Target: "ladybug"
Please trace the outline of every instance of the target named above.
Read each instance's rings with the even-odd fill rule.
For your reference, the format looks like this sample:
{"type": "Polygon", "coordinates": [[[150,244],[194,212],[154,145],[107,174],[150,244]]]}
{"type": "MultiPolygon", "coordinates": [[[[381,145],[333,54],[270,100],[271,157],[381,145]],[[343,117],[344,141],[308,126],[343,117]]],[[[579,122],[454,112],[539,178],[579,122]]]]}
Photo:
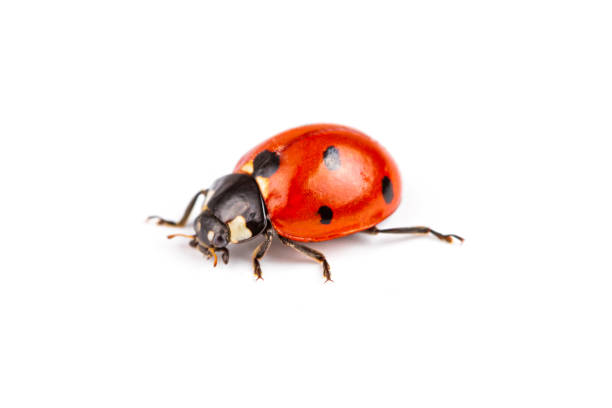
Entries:
{"type": "Polygon", "coordinates": [[[252,258],[256,279],[262,279],[261,260],[269,248],[275,233],[283,244],[300,252],[321,264],[325,281],[331,281],[330,267],[324,255],[301,243],[325,241],[360,232],[376,235],[380,233],[401,234],[431,234],[443,241],[452,242],[453,238],[463,241],[462,237],[452,234],[445,235],[426,227],[378,229],[377,225],[397,209],[401,195],[401,180],[398,168],[391,156],[380,144],[363,133],[349,127],[331,124],[312,124],[288,130],[265,141],[252,149],[239,160],[232,173],[219,178],[207,189],[199,191],[190,201],[181,219],[177,223],[154,215],[147,219],[156,219],[159,225],[181,227],[185,225],[199,196],[205,197],[200,213],[194,221],[195,235],[174,234],[167,237],[185,236],[191,239],[190,245],[200,251],[217,265],[217,251],[225,264],[229,261],[228,245],[246,242],[261,234],[265,239],[255,250],[252,258]]]}

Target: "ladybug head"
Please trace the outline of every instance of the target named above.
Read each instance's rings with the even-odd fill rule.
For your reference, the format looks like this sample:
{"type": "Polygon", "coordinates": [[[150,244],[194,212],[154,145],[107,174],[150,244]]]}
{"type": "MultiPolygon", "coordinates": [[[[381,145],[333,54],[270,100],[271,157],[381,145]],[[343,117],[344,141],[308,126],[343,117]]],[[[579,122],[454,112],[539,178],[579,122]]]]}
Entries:
{"type": "Polygon", "coordinates": [[[227,246],[230,241],[230,232],[229,227],[225,223],[221,221],[210,212],[204,212],[196,218],[194,225],[197,235],[198,241],[203,244],[215,248],[223,248],[227,246]]]}

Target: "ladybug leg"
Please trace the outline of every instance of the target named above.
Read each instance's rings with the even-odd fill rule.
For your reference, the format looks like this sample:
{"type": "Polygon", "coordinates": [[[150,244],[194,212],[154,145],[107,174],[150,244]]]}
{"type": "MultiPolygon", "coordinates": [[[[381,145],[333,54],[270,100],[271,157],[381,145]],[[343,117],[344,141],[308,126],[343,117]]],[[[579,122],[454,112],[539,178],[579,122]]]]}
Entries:
{"type": "Polygon", "coordinates": [[[294,249],[299,252],[313,259],[322,265],[323,269],[323,275],[325,282],[332,281],[330,271],[330,267],[325,257],[322,253],[284,237],[279,235],[279,238],[283,244],[294,249]]]}
{"type": "Polygon", "coordinates": [[[254,275],[256,276],[256,280],[263,280],[262,276],[262,272],[259,261],[263,258],[266,253],[271,245],[273,237],[272,229],[267,229],[264,233],[265,239],[255,250],[253,253],[253,261],[254,275]]]}
{"type": "Polygon", "coordinates": [[[461,237],[454,234],[442,234],[430,228],[421,226],[415,227],[396,228],[384,229],[379,229],[375,226],[363,231],[364,232],[372,235],[376,235],[380,233],[397,234],[431,234],[439,239],[447,242],[452,243],[454,238],[462,242],[465,240],[461,237]]]}
{"type": "Polygon", "coordinates": [[[194,207],[196,202],[200,195],[206,195],[208,190],[201,190],[192,198],[187,207],[182,217],[178,222],[167,220],[155,215],[153,216],[148,216],[147,221],[153,219],[157,219],[157,225],[163,225],[177,227],[184,227],[194,207]]]}

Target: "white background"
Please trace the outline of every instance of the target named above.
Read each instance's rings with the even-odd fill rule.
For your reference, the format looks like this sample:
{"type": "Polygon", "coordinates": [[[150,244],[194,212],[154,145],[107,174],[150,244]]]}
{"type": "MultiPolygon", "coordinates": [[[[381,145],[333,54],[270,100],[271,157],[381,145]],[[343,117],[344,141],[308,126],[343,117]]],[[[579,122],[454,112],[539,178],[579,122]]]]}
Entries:
{"type": "Polygon", "coordinates": [[[612,99],[611,14],[606,1],[408,2],[311,1],[307,2],[7,1],[0,6],[0,150],[2,230],[0,241],[0,406],[5,407],[518,407],[610,407],[612,403],[612,318],[610,148],[612,99]],[[403,204],[383,226],[425,225],[465,236],[465,245],[448,245],[431,238],[355,236],[313,246],[328,255],[335,283],[323,284],[319,266],[276,242],[262,263],[265,281],[254,282],[249,259],[255,243],[233,248],[230,264],[215,268],[182,240],[165,240],[171,230],[143,222],[152,213],[176,219],[194,193],[230,170],[243,153],[262,140],[288,128],[312,122],[337,122],[365,131],[390,149],[404,178],[403,204]]]}

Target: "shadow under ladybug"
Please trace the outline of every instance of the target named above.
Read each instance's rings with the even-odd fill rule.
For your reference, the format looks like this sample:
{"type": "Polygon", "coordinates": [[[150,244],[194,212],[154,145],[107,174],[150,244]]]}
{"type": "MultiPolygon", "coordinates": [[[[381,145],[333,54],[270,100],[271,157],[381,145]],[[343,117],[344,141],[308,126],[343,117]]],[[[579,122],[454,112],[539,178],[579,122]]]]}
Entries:
{"type": "Polygon", "coordinates": [[[326,241],[359,232],[370,234],[430,234],[446,242],[464,239],[454,234],[442,234],[424,226],[386,229],[379,229],[375,226],[389,216],[399,205],[401,190],[399,170],[388,152],[372,139],[357,130],[338,125],[316,124],[292,129],[270,138],[250,151],[238,162],[233,173],[217,179],[210,188],[198,192],[191,200],[180,221],[171,221],[153,215],[146,220],[156,219],[159,225],[184,227],[200,195],[205,197],[200,213],[194,221],[195,235],[173,234],[167,238],[182,236],[190,239],[189,245],[197,249],[217,265],[219,253],[223,262],[227,264],[229,260],[228,245],[244,243],[260,235],[264,236],[264,241],[256,247],[252,257],[254,273],[257,279],[262,279],[261,260],[269,248],[275,233],[283,244],[296,250],[321,264],[325,281],[331,281],[330,267],[324,254],[300,243],[326,241]]]}

